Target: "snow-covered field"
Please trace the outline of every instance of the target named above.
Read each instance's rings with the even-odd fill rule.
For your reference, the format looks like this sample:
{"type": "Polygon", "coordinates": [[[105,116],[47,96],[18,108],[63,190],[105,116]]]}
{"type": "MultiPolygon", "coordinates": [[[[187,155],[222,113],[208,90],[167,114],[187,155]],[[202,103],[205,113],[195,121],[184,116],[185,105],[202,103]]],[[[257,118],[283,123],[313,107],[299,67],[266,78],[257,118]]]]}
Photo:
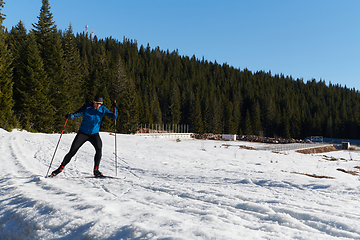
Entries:
{"type": "MultiPolygon", "coordinates": [[[[89,142],[85,144],[57,179],[44,178],[60,135],[31,133],[15,130],[9,133],[0,128],[0,239],[185,239],[321,239],[360,239],[360,185],[359,176],[336,170],[359,171],[356,167],[360,165],[360,152],[338,151],[307,155],[289,151],[281,153],[240,148],[239,145],[257,148],[259,143],[188,140],[179,142],[162,139],[117,134],[118,171],[117,176],[122,179],[99,179],[89,178],[92,174],[94,149],[89,142]],[[296,173],[330,177],[334,178],[316,178],[296,173]]],[[[105,175],[115,176],[114,134],[101,133],[103,144],[103,156],[100,169],[105,175]]],[[[57,168],[70,147],[75,134],[63,134],[51,170],[57,168]]]]}

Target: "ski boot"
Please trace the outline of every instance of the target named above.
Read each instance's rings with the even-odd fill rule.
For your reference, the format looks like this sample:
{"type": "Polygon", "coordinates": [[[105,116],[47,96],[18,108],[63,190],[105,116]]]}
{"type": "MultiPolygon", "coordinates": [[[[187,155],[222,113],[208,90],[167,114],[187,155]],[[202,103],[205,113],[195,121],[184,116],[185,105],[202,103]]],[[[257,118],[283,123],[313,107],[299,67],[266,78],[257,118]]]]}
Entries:
{"type": "Polygon", "coordinates": [[[64,167],[65,166],[60,166],[59,168],[53,171],[49,177],[51,177],[51,178],[56,176],[63,171],[64,167]]]}
{"type": "Polygon", "coordinates": [[[103,178],[104,176],[96,167],[94,170],[94,176],[97,178],[103,178]]]}

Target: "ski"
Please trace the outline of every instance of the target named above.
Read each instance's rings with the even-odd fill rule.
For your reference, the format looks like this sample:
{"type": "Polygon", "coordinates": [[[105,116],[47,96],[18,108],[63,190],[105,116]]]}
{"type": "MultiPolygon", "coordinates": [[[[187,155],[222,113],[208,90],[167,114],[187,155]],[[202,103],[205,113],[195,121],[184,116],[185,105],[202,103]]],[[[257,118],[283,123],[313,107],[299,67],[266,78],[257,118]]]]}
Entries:
{"type": "Polygon", "coordinates": [[[92,176],[87,177],[87,178],[91,178],[106,179],[124,179],[127,177],[120,178],[118,177],[106,176],[105,175],[100,177],[92,176]]]}
{"type": "Polygon", "coordinates": [[[43,177],[46,179],[47,178],[57,178],[59,176],[54,176],[51,175],[43,177]]]}
{"type": "MultiPolygon", "coordinates": [[[[105,176],[105,175],[100,177],[92,176],[85,176],[85,178],[92,178],[107,179],[120,179],[122,180],[126,178],[127,177],[121,177],[105,176]]],[[[39,177],[39,179],[43,179],[54,178],[58,178],[58,176],[54,176],[48,175],[50,176],[43,177],[39,177]]]]}

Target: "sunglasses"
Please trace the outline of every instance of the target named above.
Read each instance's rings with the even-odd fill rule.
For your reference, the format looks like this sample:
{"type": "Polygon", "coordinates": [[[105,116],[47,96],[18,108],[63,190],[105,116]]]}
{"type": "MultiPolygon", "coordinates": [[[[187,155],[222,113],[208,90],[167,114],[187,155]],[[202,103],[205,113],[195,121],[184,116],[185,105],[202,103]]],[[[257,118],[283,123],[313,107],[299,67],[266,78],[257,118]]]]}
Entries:
{"type": "Polygon", "coordinates": [[[94,101],[95,104],[100,104],[100,105],[104,103],[102,102],[100,102],[94,101]]]}

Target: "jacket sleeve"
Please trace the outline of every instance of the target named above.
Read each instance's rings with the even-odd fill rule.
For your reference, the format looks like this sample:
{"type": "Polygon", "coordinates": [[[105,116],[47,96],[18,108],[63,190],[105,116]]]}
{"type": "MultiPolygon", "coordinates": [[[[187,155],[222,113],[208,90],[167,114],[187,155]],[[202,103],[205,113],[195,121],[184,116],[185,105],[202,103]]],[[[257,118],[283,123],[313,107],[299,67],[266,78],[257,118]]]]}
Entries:
{"type": "Polygon", "coordinates": [[[109,109],[104,106],[104,111],[106,116],[112,119],[117,119],[118,114],[118,110],[116,108],[116,117],[114,113],[109,110],[109,109]]]}
{"type": "Polygon", "coordinates": [[[72,115],[71,113],[69,119],[72,120],[77,118],[82,115],[83,115],[86,110],[86,104],[84,105],[74,113],[72,115]]]}

